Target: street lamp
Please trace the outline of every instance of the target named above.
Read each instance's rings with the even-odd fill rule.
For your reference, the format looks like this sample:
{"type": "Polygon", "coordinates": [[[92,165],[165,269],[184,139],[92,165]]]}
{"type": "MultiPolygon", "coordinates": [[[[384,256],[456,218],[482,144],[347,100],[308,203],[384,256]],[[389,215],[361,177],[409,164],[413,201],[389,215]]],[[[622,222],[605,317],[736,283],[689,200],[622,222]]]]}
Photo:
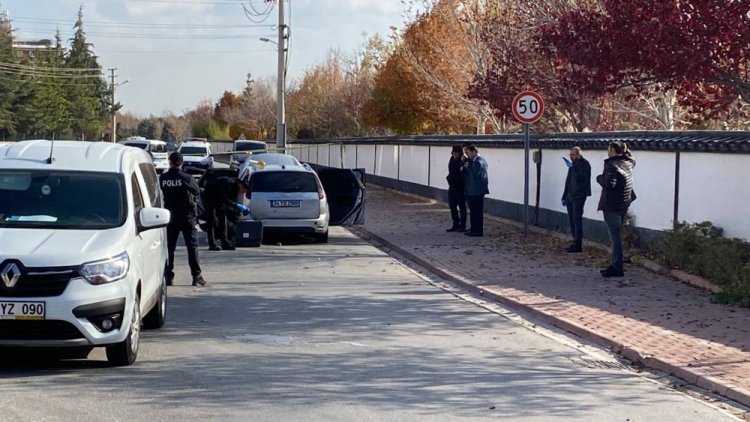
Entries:
{"type": "Polygon", "coordinates": [[[265,42],[274,43],[272,44],[278,45],[278,43],[270,39],[265,37],[261,37],[260,40],[260,41],[265,42]]]}
{"type": "MultiPolygon", "coordinates": [[[[117,84],[112,83],[111,94],[111,98],[112,120],[112,127],[111,140],[113,143],[117,141],[116,126],[116,116],[115,103],[116,105],[115,96],[115,89],[130,82],[131,80],[127,79],[117,84]]],[[[114,82],[114,75],[113,80],[114,82]]]]}

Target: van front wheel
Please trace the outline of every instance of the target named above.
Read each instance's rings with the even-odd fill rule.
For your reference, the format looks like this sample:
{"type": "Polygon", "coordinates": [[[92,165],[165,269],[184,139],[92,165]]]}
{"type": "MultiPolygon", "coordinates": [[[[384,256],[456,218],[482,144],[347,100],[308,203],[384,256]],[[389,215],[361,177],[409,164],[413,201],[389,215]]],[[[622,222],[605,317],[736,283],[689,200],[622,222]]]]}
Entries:
{"type": "Polygon", "coordinates": [[[106,355],[109,363],[113,366],[127,366],[133,364],[137,359],[139,348],[141,325],[140,298],[136,296],[127,338],[122,342],[106,348],[106,355]]]}

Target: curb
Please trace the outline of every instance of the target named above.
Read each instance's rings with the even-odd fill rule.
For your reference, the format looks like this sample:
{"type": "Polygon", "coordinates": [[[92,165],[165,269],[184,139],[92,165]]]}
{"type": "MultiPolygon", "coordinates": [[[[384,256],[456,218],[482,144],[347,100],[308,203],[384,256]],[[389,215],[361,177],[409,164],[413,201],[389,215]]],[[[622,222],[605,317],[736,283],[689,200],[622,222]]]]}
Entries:
{"type": "Polygon", "coordinates": [[[695,373],[688,368],[675,365],[657,357],[650,355],[624,344],[598,334],[582,326],[536,309],[532,306],[519,302],[480,286],[473,285],[460,277],[451,274],[437,267],[430,262],[361,227],[354,228],[350,227],[350,231],[367,242],[375,241],[434,273],[444,279],[481,296],[495,301],[515,310],[519,310],[534,317],[586,340],[608,348],[613,352],[645,367],[667,373],[688,383],[710,391],[746,406],[750,406],[750,392],[732,385],[725,384],[716,378],[695,373]]]}

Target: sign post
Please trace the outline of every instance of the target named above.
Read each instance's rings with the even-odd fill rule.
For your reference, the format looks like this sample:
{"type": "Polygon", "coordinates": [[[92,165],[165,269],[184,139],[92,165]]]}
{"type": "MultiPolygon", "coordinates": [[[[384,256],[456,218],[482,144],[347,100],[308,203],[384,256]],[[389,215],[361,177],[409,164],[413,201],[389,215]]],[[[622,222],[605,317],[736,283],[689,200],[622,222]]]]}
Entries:
{"type": "Polygon", "coordinates": [[[530,166],[529,162],[530,158],[530,125],[538,121],[542,116],[544,109],[544,103],[542,97],[534,91],[524,91],[517,95],[514,100],[512,106],[514,115],[519,122],[523,123],[524,143],[524,206],[523,210],[524,230],[524,236],[528,237],[529,207],[529,178],[530,166]]]}

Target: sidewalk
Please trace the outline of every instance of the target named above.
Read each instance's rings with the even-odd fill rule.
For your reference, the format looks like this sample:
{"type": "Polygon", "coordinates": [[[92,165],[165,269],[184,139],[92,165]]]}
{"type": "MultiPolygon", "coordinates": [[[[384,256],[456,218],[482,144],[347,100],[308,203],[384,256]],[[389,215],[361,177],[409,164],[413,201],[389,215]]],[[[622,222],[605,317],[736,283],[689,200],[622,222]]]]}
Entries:
{"type": "Polygon", "coordinates": [[[603,280],[596,266],[607,259],[607,253],[589,248],[585,254],[569,255],[563,252],[569,243],[550,233],[531,233],[527,241],[520,227],[492,218],[485,218],[485,238],[470,238],[461,234],[444,232],[451,224],[446,204],[368,186],[368,195],[366,232],[411,259],[489,297],[542,318],[559,327],[606,346],[636,362],[674,375],[684,380],[750,406],[750,310],[711,303],[709,294],[640,268],[626,267],[626,278],[603,280]]]}

